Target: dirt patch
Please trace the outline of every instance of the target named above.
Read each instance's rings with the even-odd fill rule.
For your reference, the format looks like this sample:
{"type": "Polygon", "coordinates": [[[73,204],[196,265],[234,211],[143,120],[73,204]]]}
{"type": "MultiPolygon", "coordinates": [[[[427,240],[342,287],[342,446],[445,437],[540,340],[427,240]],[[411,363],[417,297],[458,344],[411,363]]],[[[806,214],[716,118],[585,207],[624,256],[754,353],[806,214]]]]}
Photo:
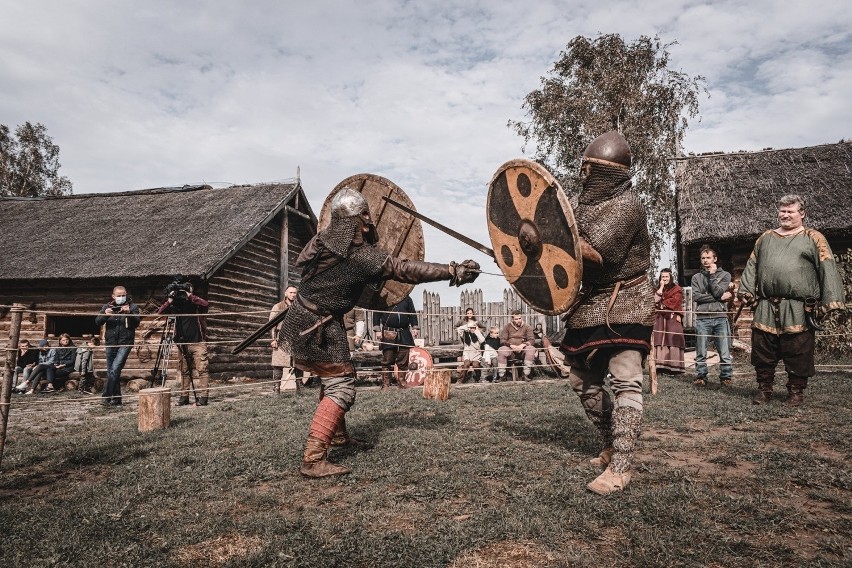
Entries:
{"type": "Polygon", "coordinates": [[[232,534],[218,537],[214,539],[180,548],[175,553],[176,564],[180,566],[219,566],[235,558],[246,558],[261,551],[263,542],[260,537],[232,534]]]}
{"type": "Polygon", "coordinates": [[[540,568],[557,565],[556,556],[540,543],[530,542],[502,541],[494,543],[490,543],[481,548],[466,552],[449,564],[448,568],[540,568]]]}

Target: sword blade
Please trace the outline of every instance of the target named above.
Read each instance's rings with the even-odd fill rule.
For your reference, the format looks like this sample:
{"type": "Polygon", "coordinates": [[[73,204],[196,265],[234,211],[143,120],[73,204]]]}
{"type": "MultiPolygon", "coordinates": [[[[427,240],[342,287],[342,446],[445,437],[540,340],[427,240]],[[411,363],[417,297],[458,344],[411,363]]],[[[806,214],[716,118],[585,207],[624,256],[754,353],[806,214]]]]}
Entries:
{"type": "Polygon", "coordinates": [[[492,249],[449,228],[442,224],[427,217],[387,196],[383,196],[384,200],[395,207],[415,217],[454,238],[478,250],[496,260],[494,252],[492,249]]]}

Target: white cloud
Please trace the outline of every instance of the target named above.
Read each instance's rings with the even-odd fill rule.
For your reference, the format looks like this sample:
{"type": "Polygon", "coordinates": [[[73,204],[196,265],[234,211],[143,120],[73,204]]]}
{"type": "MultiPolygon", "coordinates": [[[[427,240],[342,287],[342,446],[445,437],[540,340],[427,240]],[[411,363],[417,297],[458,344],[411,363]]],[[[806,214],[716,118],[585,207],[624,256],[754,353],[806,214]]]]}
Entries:
{"type": "MultiPolygon", "coordinates": [[[[208,181],[243,183],[292,178],[298,165],[312,206],[318,213],[327,192],[348,175],[369,171],[390,178],[406,190],[421,211],[489,245],[484,210],[487,181],[500,164],[521,154],[522,141],[506,127],[508,119],[523,119],[522,98],[538,85],[568,41],[578,34],[621,33],[627,40],[658,34],[671,52],[671,68],[706,77],[710,98],[702,100],[702,121],[694,121],[685,141],[688,152],[813,145],[851,136],[852,113],[844,95],[852,88],[852,6],[837,0],[824,2],[816,9],[806,2],[663,0],[650,9],[645,2],[537,1],[522,7],[515,2],[443,0],[291,3],[274,1],[182,3],[166,2],[53,2],[3,2],[4,32],[0,40],[0,121],[12,127],[26,121],[43,122],[61,148],[62,173],[72,179],[79,194],[208,181]]],[[[427,228],[427,252],[437,260],[463,259],[473,251],[427,228]]],[[[480,281],[488,299],[496,299],[506,282],[484,274],[480,281]]]]}

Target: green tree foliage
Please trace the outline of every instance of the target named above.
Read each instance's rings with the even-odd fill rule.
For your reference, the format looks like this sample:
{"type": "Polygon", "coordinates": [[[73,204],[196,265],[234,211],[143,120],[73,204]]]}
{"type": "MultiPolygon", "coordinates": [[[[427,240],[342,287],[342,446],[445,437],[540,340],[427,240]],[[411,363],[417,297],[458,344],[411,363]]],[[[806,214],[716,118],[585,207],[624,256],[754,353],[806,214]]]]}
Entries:
{"type": "Polygon", "coordinates": [[[59,175],[59,148],[48,134],[45,126],[39,123],[33,125],[27,122],[17,127],[13,137],[7,126],[0,124],[0,196],[5,197],[14,196],[25,197],[70,195],[73,191],[72,183],[67,177],[59,175]]]}
{"type": "Polygon", "coordinates": [[[541,88],[527,94],[523,107],[530,117],[529,122],[510,122],[509,126],[525,139],[525,147],[532,142],[536,145],[536,158],[559,178],[568,194],[580,190],[577,179],[582,151],[596,136],[615,129],[622,133],[631,145],[636,187],[643,202],[648,207],[650,227],[654,236],[654,258],[659,253],[674,228],[673,158],[681,151],[681,138],[688,125],[687,118],[698,117],[698,97],[704,89],[704,78],[669,69],[669,44],[662,44],[659,38],[643,36],[628,45],[618,34],[607,34],[594,39],[578,36],[570,41],[547,76],[541,78],[541,88]]]}

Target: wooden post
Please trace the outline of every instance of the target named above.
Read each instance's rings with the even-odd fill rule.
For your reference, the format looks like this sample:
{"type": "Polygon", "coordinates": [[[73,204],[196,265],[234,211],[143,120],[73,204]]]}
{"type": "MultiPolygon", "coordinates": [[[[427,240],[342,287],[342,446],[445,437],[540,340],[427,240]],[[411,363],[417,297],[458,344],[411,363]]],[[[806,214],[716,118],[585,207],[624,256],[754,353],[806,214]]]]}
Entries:
{"type": "Polygon", "coordinates": [[[139,432],[147,432],[155,430],[168,428],[170,425],[170,405],[171,389],[167,387],[155,387],[139,390],[139,403],[138,428],[139,432]]]}
{"type": "Polygon", "coordinates": [[[17,359],[22,315],[25,305],[14,303],[11,309],[11,319],[9,337],[9,342],[7,348],[5,367],[2,385],[0,385],[0,416],[3,418],[0,421],[0,467],[2,464],[2,459],[5,446],[7,427],[10,408],[12,379],[17,359]]]}
{"type": "Polygon", "coordinates": [[[449,395],[452,371],[443,369],[432,369],[426,373],[423,390],[423,397],[427,399],[440,400],[447,400],[449,395]]]}
{"type": "Polygon", "coordinates": [[[658,382],[656,366],[654,354],[654,350],[653,345],[647,357],[647,362],[649,371],[650,383],[650,393],[656,396],[658,388],[658,382]]]}

